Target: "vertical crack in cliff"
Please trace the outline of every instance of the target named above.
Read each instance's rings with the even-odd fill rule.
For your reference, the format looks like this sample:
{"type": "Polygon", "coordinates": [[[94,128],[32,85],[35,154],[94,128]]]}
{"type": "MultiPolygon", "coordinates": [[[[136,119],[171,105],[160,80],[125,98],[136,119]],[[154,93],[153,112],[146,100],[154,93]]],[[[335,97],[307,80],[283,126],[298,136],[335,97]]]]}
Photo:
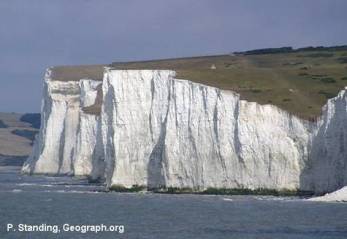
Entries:
{"type": "Polygon", "coordinates": [[[239,137],[240,131],[239,133],[240,115],[240,105],[241,103],[239,97],[235,105],[234,116],[235,127],[234,130],[234,138],[233,140],[235,152],[236,153],[239,164],[239,168],[238,172],[240,176],[240,181],[235,180],[235,183],[239,186],[237,187],[243,186],[239,183],[244,181],[243,179],[244,175],[243,174],[246,169],[246,164],[244,159],[242,155],[242,144],[239,137]]]}
{"type": "MultiPolygon", "coordinates": [[[[167,107],[164,119],[160,124],[160,131],[158,139],[149,157],[149,161],[147,170],[148,172],[148,180],[147,184],[149,188],[161,188],[166,186],[165,166],[166,162],[166,157],[165,146],[167,127],[167,122],[170,108],[171,96],[171,81],[167,81],[167,90],[168,94],[167,98],[167,102],[163,102],[167,107]]],[[[156,92],[154,87],[152,93],[152,99],[156,92]]],[[[158,77],[161,78],[160,72],[158,77]]],[[[149,113],[152,114],[152,112],[149,113]]]]}
{"type": "Polygon", "coordinates": [[[234,147],[240,163],[244,165],[245,167],[245,162],[241,154],[242,145],[240,141],[239,134],[239,124],[240,119],[239,115],[240,107],[240,100],[238,100],[235,106],[234,115],[235,126],[234,133],[234,147]]]}
{"type": "MultiPolygon", "coordinates": [[[[178,111],[176,93],[177,95],[176,90],[176,85],[174,80],[172,79],[170,79],[170,83],[172,86],[172,100],[174,105],[175,119],[175,125],[177,130],[178,126],[179,126],[178,119],[178,111]]],[[[176,135],[178,132],[176,129],[176,135]]],[[[184,98],[184,95],[183,96],[184,98]]]]}
{"type": "MultiPolygon", "coordinates": [[[[197,183],[195,180],[200,181],[201,181],[202,176],[201,175],[201,170],[199,167],[198,162],[199,158],[197,145],[194,137],[191,123],[191,117],[192,119],[191,112],[193,103],[194,93],[194,86],[190,81],[189,85],[189,89],[188,116],[188,138],[191,143],[190,145],[193,147],[194,161],[195,164],[194,167],[196,178],[192,178],[193,186],[195,187],[197,183]]],[[[198,186],[200,183],[199,181],[198,186]]]]}
{"type": "MultiPolygon", "coordinates": [[[[48,96],[49,89],[48,85],[46,81],[47,79],[44,82],[44,91],[43,98],[44,96],[43,105],[41,111],[43,111],[42,115],[41,116],[41,124],[40,128],[39,137],[37,143],[40,144],[39,151],[39,155],[43,155],[42,154],[45,148],[46,143],[43,137],[45,135],[47,135],[47,124],[50,114],[51,116],[52,110],[52,98],[48,96]]],[[[37,155],[35,162],[35,165],[38,158],[38,157],[37,155]]],[[[47,71],[46,75],[47,77],[49,73],[47,71]]]]}
{"type": "MultiPolygon", "coordinates": [[[[154,78],[152,75],[151,82],[151,103],[149,115],[149,128],[151,136],[152,141],[154,141],[153,129],[152,118],[153,107],[154,99],[154,95],[155,87],[154,78]]],[[[142,76],[141,77],[142,79],[142,76]]]]}
{"type": "Polygon", "coordinates": [[[217,149],[218,158],[221,164],[224,178],[227,178],[226,167],[225,159],[222,154],[221,151],[221,145],[219,131],[219,120],[218,113],[219,115],[218,108],[218,102],[222,99],[220,90],[216,89],[217,98],[216,99],[213,114],[213,130],[214,134],[216,141],[217,142],[213,141],[214,145],[217,149]]]}
{"type": "Polygon", "coordinates": [[[116,170],[116,162],[117,158],[115,156],[115,146],[113,141],[115,134],[113,125],[114,123],[114,119],[113,110],[117,111],[117,106],[114,100],[116,96],[115,95],[114,88],[110,82],[109,73],[106,73],[104,81],[107,81],[103,87],[104,104],[102,110],[103,114],[101,130],[104,131],[103,127],[106,127],[106,135],[102,135],[104,155],[105,155],[105,176],[106,184],[109,188],[112,183],[112,179],[118,176],[113,174],[116,170]],[[105,93],[106,90],[106,95],[105,93]]]}
{"type": "Polygon", "coordinates": [[[63,165],[64,157],[65,138],[66,119],[65,117],[64,119],[64,125],[60,136],[59,147],[59,151],[58,168],[58,174],[62,174],[61,169],[63,165]]]}

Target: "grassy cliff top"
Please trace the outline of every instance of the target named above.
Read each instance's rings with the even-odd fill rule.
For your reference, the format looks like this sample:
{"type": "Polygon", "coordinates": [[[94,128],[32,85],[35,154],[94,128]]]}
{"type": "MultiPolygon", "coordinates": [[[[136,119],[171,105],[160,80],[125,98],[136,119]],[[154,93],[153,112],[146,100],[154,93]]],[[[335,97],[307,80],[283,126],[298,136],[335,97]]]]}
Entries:
{"type": "MultiPolygon", "coordinates": [[[[265,49],[228,55],[210,56],[160,60],[133,62],[115,62],[110,65],[117,69],[171,69],[177,71],[177,78],[189,80],[227,90],[231,90],[239,93],[242,99],[253,101],[263,104],[273,104],[304,119],[314,120],[321,112],[321,108],[329,98],[333,97],[347,85],[347,47],[334,47],[330,48],[310,48],[295,50],[284,48],[279,50],[265,49]]],[[[59,80],[65,80],[83,78],[90,78],[101,79],[103,67],[99,65],[97,66],[60,67],[54,68],[54,79],[59,80]]]]}
{"type": "Polygon", "coordinates": [[[100,80],[100,82],[103,78],[103,75],[104,65],[81,65],[79,66],[56,66],[52,68],[51,79],[55,81],[78,81],[81,79],[89,79],[100,80]]]}

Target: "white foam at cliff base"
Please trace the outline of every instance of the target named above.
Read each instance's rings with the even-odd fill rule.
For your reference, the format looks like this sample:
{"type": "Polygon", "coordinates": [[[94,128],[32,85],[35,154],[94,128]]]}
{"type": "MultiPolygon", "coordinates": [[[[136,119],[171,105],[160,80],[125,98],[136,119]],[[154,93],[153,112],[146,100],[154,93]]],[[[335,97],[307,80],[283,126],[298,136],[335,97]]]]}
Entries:
{"type": "Polygon", "coordinates": [[[341,189],[331,193],[329,193],[325,195],[320,197],[317,197],[309,199],[307,200],[311,201],[329,202],[347,202],[347,186],[346,186],[341,189]]]}

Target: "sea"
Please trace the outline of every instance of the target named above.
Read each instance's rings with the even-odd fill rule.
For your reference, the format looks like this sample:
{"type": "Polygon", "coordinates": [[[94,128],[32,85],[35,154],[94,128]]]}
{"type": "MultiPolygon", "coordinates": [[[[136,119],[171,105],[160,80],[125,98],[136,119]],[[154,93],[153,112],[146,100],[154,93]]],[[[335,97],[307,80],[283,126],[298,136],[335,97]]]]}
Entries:
{"type": "Polygon", "coordinates": [[[294,238],[307,239],[328,239],[347,238],[347,203],[332,203],[312,202],[303,198],[293,197],[249,196],[225,196],[177,194],[125,193],[107,192],[102,185],[88,183],[86,179],[66,177],[31,176],[21,174],[19,165],[0,166],[0,238],[93,238],[162,239],[216,239],[221,238],[234,239],[290,239],[294,238]]]}

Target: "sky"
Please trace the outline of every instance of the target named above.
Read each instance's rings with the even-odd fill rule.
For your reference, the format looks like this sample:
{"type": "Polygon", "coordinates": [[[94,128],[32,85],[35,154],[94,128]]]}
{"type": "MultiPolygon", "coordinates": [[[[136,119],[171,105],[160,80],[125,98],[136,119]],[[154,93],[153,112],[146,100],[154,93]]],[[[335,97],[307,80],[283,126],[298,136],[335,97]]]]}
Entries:
{"type": "Polygon", "coordinates": [[[140,60],[219,54],[261,48],[288,46],[292,47],[347,45],[347,0],[189,0],[71,0],[0,0],[0,112],[39,112],[41,106],[42,86],[43,76],[46,68],[56,65],[104,64],[116,61],[140,60]]]}

